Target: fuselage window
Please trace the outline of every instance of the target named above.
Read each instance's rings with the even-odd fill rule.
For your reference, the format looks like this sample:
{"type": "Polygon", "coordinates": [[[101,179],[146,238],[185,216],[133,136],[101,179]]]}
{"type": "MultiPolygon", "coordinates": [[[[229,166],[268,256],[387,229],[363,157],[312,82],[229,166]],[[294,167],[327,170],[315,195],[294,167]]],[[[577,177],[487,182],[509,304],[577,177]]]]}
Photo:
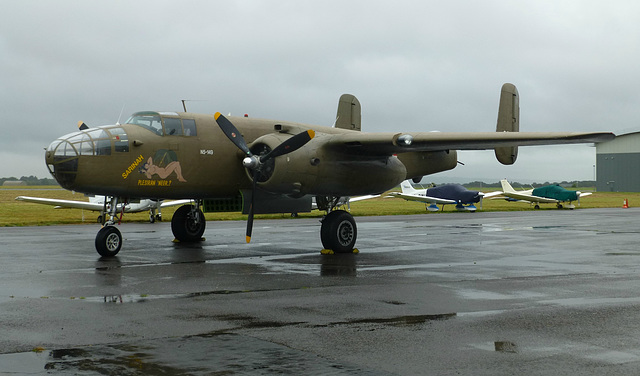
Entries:
{"type": "Polygon", "coordinates": [[[183,134],[181,120],[178,118],[169,118],[165,117],[164,119],[163,117],[164,123],[164,127],[166,136],[167,135],[172,135],[176,136],[181,135],[183,134]]]}
{"type": "Polygon", "coordinates": [[[83,134],[82,137],[79,150],[81,156],[82,155],[92,155],[94,154],[93,143],[91,139],[88,134],[83,134]]]}
{"type": "Polygon", "coordinates": [[[93,139],[93,144],[95,155],[111,155],[111,142],[109,134],[103,129],[97,128],[98,129],[93,129],[87,132],[89,136],[93,139]]]}
{"type": "Polygon", "coordinates": [[[129,152],[129,148],[128,139],[127,135],[123,128],[119,127],[115,127],[113,128],[109,128],[108,130],[111,134],[114,141],[114,148],[115,152],[129,152]]]}
{"type": "Polygon", "coordinates": [[[182,119],[182,122],[184,130],[184,135],[187,136],[196,136],[197,134],[195,120],[193,119],[182,119]]]}
{"type": "Polygon", "coordinates": [[[96,155],[111,155],[111,141],[108,139],[104,139],[100,140],[96,140],[95,143],[95,151],[96,155]]]}

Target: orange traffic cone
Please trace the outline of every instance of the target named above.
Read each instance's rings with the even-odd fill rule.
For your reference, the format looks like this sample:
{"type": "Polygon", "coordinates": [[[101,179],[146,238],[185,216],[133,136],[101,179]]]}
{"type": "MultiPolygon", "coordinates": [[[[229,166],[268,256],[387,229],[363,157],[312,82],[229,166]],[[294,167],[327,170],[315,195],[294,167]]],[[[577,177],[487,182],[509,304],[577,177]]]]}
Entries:
{"type": "Polygon", "coordinates": [[[629,208],[628,199],[624,199],[623,206],[624,209],[629,208]]]}

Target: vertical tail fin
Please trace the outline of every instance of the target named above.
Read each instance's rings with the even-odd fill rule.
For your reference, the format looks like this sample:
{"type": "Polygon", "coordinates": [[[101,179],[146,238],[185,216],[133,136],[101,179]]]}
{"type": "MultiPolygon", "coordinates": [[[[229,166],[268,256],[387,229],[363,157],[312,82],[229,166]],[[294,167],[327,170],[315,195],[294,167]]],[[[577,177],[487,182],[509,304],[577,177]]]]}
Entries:
{"type": "Polygon", "coordinates": [[[511,193],[516,192],[506,179],[503,179],[499,182],[501,183],[503,192],[507,192],[511,193]]]}
{"type": "Polygon", "coordinates": [[[401,183],[401,188],[403,193],[411,194],[415,194],[416,190],[411,184],[409,180],[406,180],[401,183]]]}
{"type": "MultiPolygon", "coordinates": [[[[513,84],[506,83],[502,86],[500,98],[496,132],[519,132],[519,97],[517,89],[513,84]]],[[[518,146],[512,147],[501,147],[495,148],[495,154],[498,161],[503,164],[508,165],[514,164],[517,158],[518,146]]]]}
{"type": "Polygon", "coordinates": [[[356,97],[350,94],[344,94],[340,97],[339,101],[335,126],[337,128],[359,131],[361,130],[361,107],[360,103],[356,97]]]}

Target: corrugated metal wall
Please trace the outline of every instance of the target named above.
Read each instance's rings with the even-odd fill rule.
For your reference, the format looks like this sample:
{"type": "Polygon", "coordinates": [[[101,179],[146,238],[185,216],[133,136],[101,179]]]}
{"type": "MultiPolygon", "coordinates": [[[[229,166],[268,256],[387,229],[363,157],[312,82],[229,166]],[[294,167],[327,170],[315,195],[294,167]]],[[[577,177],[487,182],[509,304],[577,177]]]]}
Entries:
{"type": "Polygon", "coordinates": [[[640,133],[629,134],[618,136],[613,140],[608,142],[596,144],[596,163],[597,167],[596,184],[597,191],[606,192],[640,192],[640,133]]]}

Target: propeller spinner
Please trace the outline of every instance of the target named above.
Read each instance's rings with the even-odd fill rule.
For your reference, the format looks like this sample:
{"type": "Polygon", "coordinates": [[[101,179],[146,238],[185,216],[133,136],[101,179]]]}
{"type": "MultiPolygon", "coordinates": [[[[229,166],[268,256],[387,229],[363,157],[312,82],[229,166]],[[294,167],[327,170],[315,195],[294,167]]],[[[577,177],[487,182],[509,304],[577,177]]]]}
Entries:
{"type": "Polygon", "coordinates": [[[315,136],[315,132],[312,130],[300,133],[286,140],[265,155],[254,155],[249,148],[246,142],[236,127],[225,117],[218,112],[213,116],[223,132],[246,156],[242,162],[244,167],[253,171],[252,180],[252,194],[247,223],[246,238],[247,244],[251,240],[254,212],[254,201],[257,182],[263,167],[268,161],[275,158],[292,152],[303,146],[315,136]]]}

